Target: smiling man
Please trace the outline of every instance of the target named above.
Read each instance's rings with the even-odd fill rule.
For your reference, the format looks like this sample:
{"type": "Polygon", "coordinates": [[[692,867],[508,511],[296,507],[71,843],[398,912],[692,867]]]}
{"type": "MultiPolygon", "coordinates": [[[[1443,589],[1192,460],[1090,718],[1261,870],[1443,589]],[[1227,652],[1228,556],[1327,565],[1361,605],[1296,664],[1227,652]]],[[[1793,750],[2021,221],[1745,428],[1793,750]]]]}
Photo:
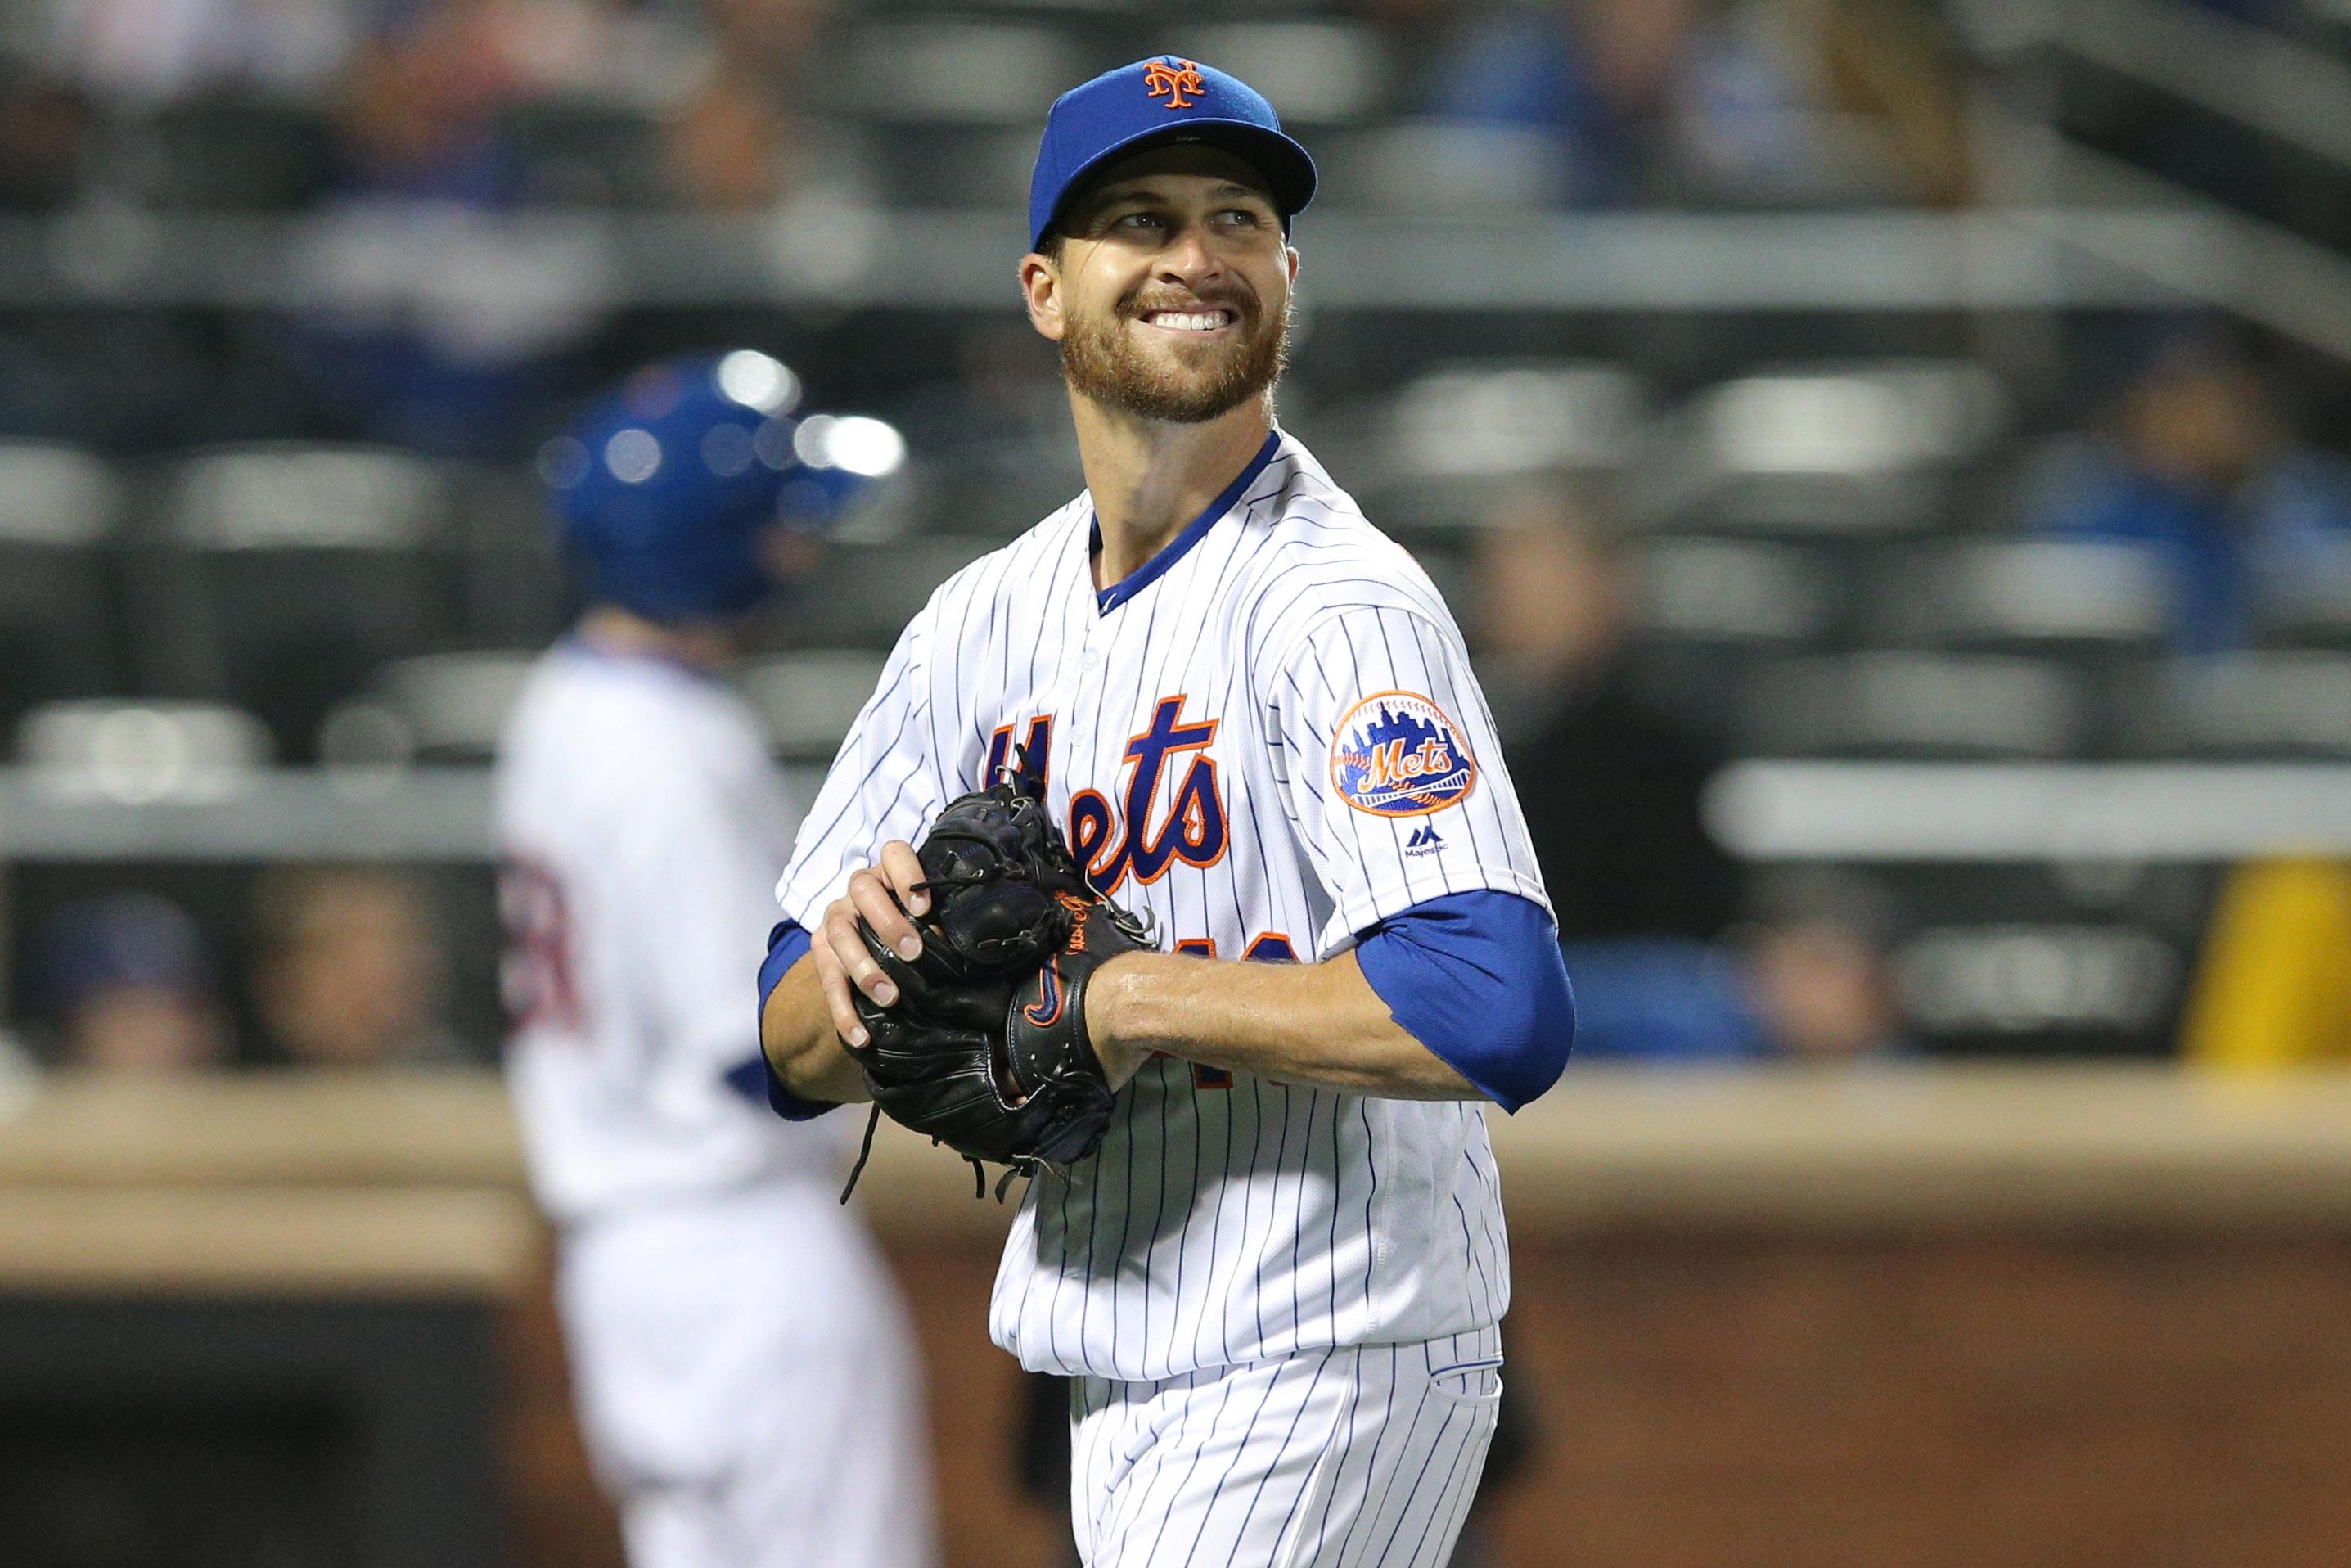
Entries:
{"type": "Polygon", "coordinates": [[[864,1076],[841,1042],[867,1043],[851,988],[884,1009],[900,1000],[858,927],[911,956],[930,902],[911,839],[946,803],[1021,758],[1095,888],[1150,915],[1171,950],[1111,957],[1072,995],[1081,1040],[1119,1092],[1098,1152],[1032,1179],[1009,1236],[991,1308],[992,1336],[1029,1368],[1074,1378],[1072,1514],[1081,1552],[1091,1564],[1437,1565],[1447,1558],[1494,1428],[1509,1261],[1484,1103],[1514,1111],[1557,1078],[1573,1032],[1573,1006],[1535,859],[1456,623],[1426,575],[1272,419],[1299,262],[1289,225],[1314,192],[1314,167],[1259,95],[1222,71],[1165,56],[1103,75],[1055,102],[1036,167],[1021,288],[1035,329],[1060,345],[1087,492],[944,585],[906,630],[800,832],[761,982],[771,1102],[795,1118],[867,1096],[864,1076]]]}

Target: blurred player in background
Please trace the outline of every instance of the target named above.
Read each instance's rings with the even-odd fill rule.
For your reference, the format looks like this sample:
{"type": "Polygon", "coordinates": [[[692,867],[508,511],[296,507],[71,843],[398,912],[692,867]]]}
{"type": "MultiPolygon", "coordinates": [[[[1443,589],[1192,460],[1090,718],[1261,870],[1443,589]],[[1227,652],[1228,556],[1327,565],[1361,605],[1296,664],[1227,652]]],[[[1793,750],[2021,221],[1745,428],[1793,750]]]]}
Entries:
{"type": "Polygon", "coordinates": [[[743,351],[643,370],[548,447],[541,460],[586,608],[573,632],[543,657],[503,736],[496,794],[509,1007],[517,1019],[507,1066],[538,1196],[563,1228],[559,1292],[586,1439],[621,1515],[633,1568],[916,1568],[932,1561],[930,1504],[914,1358],[895,1291],[863,1227],[836,1203],[841,1143],[824,1130],[784,1125],[766,1112],[751,987],[796,819],[752,715],[716,674],[734,651],[735,627],[808,552],[807,528],[830,517],[863,481],[809,452],[791,372],[767,356],[743,351]]]}

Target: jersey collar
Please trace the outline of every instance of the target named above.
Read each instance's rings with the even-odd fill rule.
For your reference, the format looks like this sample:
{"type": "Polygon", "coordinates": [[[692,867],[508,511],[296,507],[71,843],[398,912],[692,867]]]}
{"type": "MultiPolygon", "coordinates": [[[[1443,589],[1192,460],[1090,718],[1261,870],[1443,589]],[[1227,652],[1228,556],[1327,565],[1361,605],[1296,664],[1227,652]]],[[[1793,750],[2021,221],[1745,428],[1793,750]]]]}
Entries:
{"type": "MultiPolygon", "coordinates": [[[[1280,434],[1270,430],[1263,444],[1237,477],[1191,522],[1143,565],[1114,584],[1097,590],[1097,613],[1106,613],[1129,601],[1164,575],[1213,528],[1268,465],[1280,446],[1280,434]]],[[[1090,521],[1088,551],[1089,560],[1100,553],[1101,545],[1099,521],[1097,517],[1090,521]]]]}

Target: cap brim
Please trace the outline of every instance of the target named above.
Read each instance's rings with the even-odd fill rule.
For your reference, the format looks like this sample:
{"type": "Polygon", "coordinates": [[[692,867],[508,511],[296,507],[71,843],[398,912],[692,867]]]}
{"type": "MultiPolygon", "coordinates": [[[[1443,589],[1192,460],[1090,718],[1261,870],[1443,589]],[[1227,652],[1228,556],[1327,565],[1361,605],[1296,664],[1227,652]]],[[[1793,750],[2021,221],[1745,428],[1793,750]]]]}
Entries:
{"type": "Polygon", "coordinates": [[[1229,151],[1263,173],[1276,205],[1285,221],[1310,204],[1317,185],[1317,170],[1303,147],[1286,134],[1250,121],[1198,117],[1141,131],[1100,152],[1071,174],[1044,228],[1032,235],[1032,245],[1041,245],[1074,198],[1112,162],[1156,146],[1197,143],[1229,151]]]}

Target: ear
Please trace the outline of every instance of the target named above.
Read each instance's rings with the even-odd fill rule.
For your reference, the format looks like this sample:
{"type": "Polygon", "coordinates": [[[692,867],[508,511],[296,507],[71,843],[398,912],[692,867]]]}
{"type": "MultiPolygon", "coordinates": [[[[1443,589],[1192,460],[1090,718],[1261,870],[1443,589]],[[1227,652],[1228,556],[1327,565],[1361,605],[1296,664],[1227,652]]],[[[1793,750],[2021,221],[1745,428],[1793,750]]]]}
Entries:
{"type": "Polygon", "coordinates": [[[1059,285],[1059,270],[1055,263],[1042,254],[1031,252],[1020,261],[1019,274],[1027,310],[1033,327],[1044,338],[1057,341],[1063,337],[1065,327],[1059,285]]]}
{"type": "Polygon", "coordinates": [[[1301,258],[1299,251],[1293,246],[1285,246],[1287,271],[1290,284],[1294,287],[1300,271],[1301,258]]]}

